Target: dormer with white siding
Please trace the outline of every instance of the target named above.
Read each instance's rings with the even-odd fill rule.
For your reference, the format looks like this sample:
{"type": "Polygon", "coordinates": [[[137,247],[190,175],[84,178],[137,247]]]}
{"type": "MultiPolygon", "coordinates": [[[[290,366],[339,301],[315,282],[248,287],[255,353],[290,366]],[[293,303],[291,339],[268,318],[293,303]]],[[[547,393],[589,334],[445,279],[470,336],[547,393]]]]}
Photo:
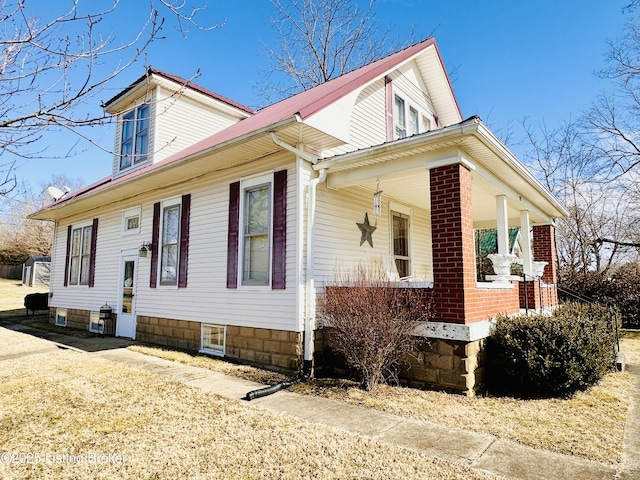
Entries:
{"type": "Polygon", "coordinates": [[[158,162],[252,115],[254,110],[201,87],[185,79],[151,68],[146,73],[122,92],[103,104],[106,112],[117,117],[115,137],[113,167],[113,178],[117,178],[158,162]]]}

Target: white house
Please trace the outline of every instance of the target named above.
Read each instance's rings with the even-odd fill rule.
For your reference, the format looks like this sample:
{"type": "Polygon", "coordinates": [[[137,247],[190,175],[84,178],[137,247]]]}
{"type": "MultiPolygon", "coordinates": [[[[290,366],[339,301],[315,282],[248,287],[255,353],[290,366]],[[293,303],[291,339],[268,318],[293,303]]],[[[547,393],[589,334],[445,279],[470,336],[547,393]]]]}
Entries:
{"type": "Polygon", "coordinates": [[[419,327],[433,341],[421,364],[412,367],[412,382],[438,385],[471,393],[480,385],[482,366],[478,353],[489,330],[489,319],[500,313],[518,313],[522,281],[476,282],[473,229],[498,228],[498,253],[508,253],[508,227],[521,227],[523,270],[531,274],[533,260],[549,262],[534,298],[549,307],[557,302],[553,219],[566,215],[565,209],[477,117],[463,118],[434,39],[429,39],[317,87],[256,111],[167,73],[152,69],[104,106],[118,120],[112,176],[66,196],[30,217],[55,222],[50,301],[51,318],[55,323],[95,330],[99,327],[99,309],[107,302],[113,309],[117,335],[293,370],[310,366],[314,358],[315,296],[333,276],[336,266],[388,258],[399,287],[434,289],[436,319],[419,327]],[[378,226],[370,237],[359,229],[367,221],[378,226]]]}

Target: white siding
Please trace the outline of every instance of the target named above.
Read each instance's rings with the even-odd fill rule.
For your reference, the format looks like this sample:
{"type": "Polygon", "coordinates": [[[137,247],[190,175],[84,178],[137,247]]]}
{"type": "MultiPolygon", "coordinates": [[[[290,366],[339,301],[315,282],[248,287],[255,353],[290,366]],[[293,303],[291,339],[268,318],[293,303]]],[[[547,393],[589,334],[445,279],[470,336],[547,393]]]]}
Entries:
{"type": "Polygon", "coordinates": [[[350,126],[350,140],[348,144],[323,152],[323,156],[327,157],[383,143],[386,141],[386,108],[384,79],[380,79],[362,91],[358,97],[354,106],[350,126]]]}
{"type": "MultiPolygon", "coordinates": [[[[316,218],[316,277],[319,282],[331,281],[337,271],[348,269],[360,262],[389,261],[392,257],[391,239],[389,228],[389,201],[383,197],[381,216],[377,217],[372,214],[373,195],[369,192],[361,189],[353,189],[334,191],[321,187],[318,191],[318,204],[316,218]],[[360,247],[361,232],[356,224],[363,222],[365,212],[369,213],[370,224],[375,225],[377,219],[377,228],[372,236],[373,248],[366,242],[360,247]]],[[[411,256],[413,276],[422,277],[427,281],[433,281],[431,245],[431,232],[430,215],[427,210],[411,207],[411,256]]]]}
{"type": "MultiPolygon", "coordinates": [[[[52,306],[96,310],[107,301],[113,307],[117,306],[119,268],[121,252],[128,249],[138,249],[142,243],[151,241],[153,203],[190,192],[191,205],[188,274],[188,288],[149,287],[151,254],[138,260],[136,314],[182,320],[285,330],[300,330],[301,324],[295,302],[297,282],[296,267],[297,242],[296,231],[296,204],[297,188],[293,155],[254,164],[222,174],[212,175],[178,189],[168,189],[160,194],[142,196],[136,201],[102,209],[99,214],[95,276],[95,287],[63,287],[63,280],[68,222],[60,224],[55,240],[54,262],[56,273],[54,277],[52,306]],[[286,290],[247,290],[226,288],[227,237],[229,184],[246,176],[284,169],[288,168],[287,197],[287,227],[286,290]],[[141,232],[135,235],[121,235],[122,210],[141,205],[141,232]]],[[[86,217],[72,221],[86,221],[93,217],[86,217]]]]}
{"type": "Polygon", "coordinates": [[[160,161],[237,122],[239,118],[233,117],[222,112],[211,108],[183,95],[173,96],[167,90],[160,90],[156,104],[155,129],[156,135],[153,146],[154,156],[154,163],[160,161]]]}
{"type": "MultiPolygon", "coordinates": [[[[149,140],[149,156],[150,162],[156,163],[224,129],[240,120],[240,117],[235,117],[226,113],[199,102],[185,95],[174,95],[168,90],[158,87],[146,95],[147,101],[150,105],[149,140]]],[[[115,177],[128,173],[144,166],[148,162],[128,168],[123,172],[119,172],[121,124],[122,114],[127,113],[131,108],[127,108],[118,115],[114,148],[113,173],[115,177]]],[[[142,96],[134,105],[142,104],[142,96]]]]}
{"type": "Polygon", "coordinates": [[[403,67],[402,71],[396,71],[392,76],[392,87],[393,93],[398,95],[407,101],[410,105],[419,110],[420,114],[432,118],[436,114],[431,99],[415,64],[412,62],[403,67]]]}

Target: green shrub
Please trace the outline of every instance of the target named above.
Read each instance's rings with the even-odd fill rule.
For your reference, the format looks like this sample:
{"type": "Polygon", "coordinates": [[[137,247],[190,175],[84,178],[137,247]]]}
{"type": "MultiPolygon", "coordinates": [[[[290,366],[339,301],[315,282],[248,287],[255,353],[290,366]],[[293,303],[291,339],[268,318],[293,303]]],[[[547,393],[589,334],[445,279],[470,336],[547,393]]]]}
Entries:
{"type": "Polygon", "coordinates": [[[530,398],[557,397],[566,396],[595,384],[614,366],[616,352],[615,325],[609,310],[602,306],[567,304],[555,310],[552,316],[535,315],[512,317],[499,317],[487,342],[487,353],[486,370],[487,386],[490,392],[530,398]]]}
{"type": "Polygon", "coordinates": [[[606,304],[613,305],[621,312],[623,326],[634,328],[640,327],[640,293],[637,288],[640,283],[640,264],[633,262],[602,272],[580,272],[570,269],[560,269],[558,281],[560,289],[559,295],[562,300],[572,300],[572,293],[606,304]]]}

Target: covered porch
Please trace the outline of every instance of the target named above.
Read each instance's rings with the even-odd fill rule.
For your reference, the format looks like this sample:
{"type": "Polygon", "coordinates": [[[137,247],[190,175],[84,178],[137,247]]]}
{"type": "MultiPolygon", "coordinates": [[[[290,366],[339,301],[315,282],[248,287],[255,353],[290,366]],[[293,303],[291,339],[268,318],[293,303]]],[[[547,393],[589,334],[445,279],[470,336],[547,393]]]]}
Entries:
{"type": "MultiPolygon", "coordinates": [[[[553,308],[557,303],[554,219],[565,215],[566,211],[543,186],[488,129],[476,116],[460,124],[320,161],[314,168],[327,174],[327,187],[334,190],[357,189],[369,191],[374,213],[379,203],[408,205],[429,212],[430,235],[412,235],[406,248],[397,246],[403,242],[391,225],[390,255],[394,258],[397,273],[405,287],[433,288],[434,320],[420,324],[419,332],[430,339],[433,351],[412,369],[423,383],[436,383],[471,393],[480,385],[482,363],[479,353],[490,330],[492,319],[501,314],[519,314],[522,310],[537,311],[553,308]],[[497,233],[496,251],[491,260],[499,267],[493,275],[480,275],[477,266],[477,231],[494,228],[497,233]],[[510,252],[509,227],[519,228],[521,252],[517,258],[510,252]],[[427,252],[431,263],[426,273],[414,260],[418,251],[427,252]]],[[[389,223],[395,222],[395,215],[388,215],[389,223]]]]}

